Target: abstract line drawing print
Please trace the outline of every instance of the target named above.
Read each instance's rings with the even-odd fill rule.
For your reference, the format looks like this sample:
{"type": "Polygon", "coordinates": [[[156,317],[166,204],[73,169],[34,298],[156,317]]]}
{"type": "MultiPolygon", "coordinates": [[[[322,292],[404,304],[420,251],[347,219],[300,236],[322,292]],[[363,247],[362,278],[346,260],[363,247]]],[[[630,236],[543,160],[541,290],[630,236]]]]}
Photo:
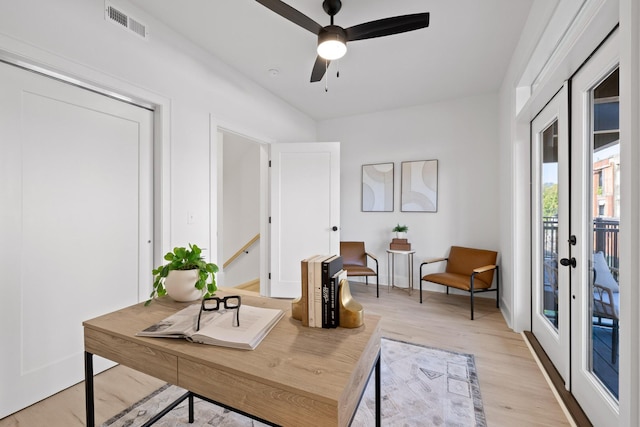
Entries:
{"type": "Polygon", "coordinates": [[[401,179],[401,211],[406,212],[437,212],[438,186],[438,160],[426,160],[418,161],[402,162],[401,179]]]}

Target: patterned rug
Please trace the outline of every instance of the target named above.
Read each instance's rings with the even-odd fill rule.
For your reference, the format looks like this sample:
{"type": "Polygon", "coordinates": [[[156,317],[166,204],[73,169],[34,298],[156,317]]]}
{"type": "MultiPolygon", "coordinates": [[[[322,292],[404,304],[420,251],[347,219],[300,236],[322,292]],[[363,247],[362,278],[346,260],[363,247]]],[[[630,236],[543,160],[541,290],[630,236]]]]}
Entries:
{"type": "MultiPolygon", "coordinates": [[[[464,427],[470,426],[487,427],[473,355],[452,352],[404,342],[382,338],[381,389],[382,426],[431,426],[464,427]]],[[[261,427],[266,425],[196,398],[194,402],[195,420],[193,424],[188,424],[186,400],[153,425],[161,427],[189,426],[198,427],[223,426],[228,427],[261,427]]],[[[141,425],[184,393],[184,389],[170,385],[166,385],[106,422],[103,427],[132,427],[141,425]]],[[[373,374],[351,426],[366,427],[375,425],[375,401],[374,378],[373,374]]]]}

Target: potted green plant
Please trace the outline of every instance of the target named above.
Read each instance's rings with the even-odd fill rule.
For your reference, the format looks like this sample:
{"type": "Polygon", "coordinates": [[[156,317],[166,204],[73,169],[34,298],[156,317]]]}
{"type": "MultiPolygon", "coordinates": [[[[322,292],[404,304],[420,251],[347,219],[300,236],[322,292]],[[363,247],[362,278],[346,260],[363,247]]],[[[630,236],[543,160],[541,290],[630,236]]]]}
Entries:
{"type": "Polygon", "coordinates": [[[408,230],[408,226],[404,225],[400,225],[399,223],[391,230],[396,233],[396,237],[400,239],[401,238],[405,238],[408,230]]]}
{"type": "Polygon", "coordinates": [[[207,263],[201,256],[201,250],[196,244],[189,244],[189,248],[181,247],[176,247],[165,255],[164,259],[169,262],[152,270],[154,278],[153,289],[149,300],[144,305],[148,305],[155,296],[163,296],[168,294],[171,298],[177,301],[193,301],[201,297],[208,297],[213,295],[217,289],[215,278],[215,274],[218,270],[218,265],[211,263],[207,263]]]}

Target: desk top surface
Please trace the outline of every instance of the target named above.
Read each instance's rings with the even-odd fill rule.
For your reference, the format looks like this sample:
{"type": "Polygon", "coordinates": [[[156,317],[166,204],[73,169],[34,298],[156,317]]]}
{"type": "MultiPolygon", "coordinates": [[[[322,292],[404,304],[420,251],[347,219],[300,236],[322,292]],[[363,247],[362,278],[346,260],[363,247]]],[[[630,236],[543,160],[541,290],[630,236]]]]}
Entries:
{"type": "MultiPolygon", "coordinates": [[[[364,367],[369,372],[380,349],[380,316],[365,315],[364,325],[354,329],[339,328],[329,329],[303,327],[300,322],[291,318],[291,301],[243,295],[243,304],[284,309],[285,315],[264,339],[256,349],[251,351],[192,343],[182,339],[136,337],[136,333],[193,303],[177,303],[167,297],[156,300],[146,307],[141,303],[83,322],[85,333],[85,350],[101,355],[91,344],[92,340],[105,334],[122,343],[123,352],[129,344],[143,346],[150,352],[158,352],[240,378],[260,382],[311,395],[322,400],[333,401],[341,399],[341,395],[356,381],[361,383],[363,379],[354,379],[354,375],[361,375],[364,367]]],[[[230,291],[217,291],[216,296],[232,295],[230,291]]],[[[131,355],[125,354],[124,358],[137,357],[133,350],[131,355]]]]}

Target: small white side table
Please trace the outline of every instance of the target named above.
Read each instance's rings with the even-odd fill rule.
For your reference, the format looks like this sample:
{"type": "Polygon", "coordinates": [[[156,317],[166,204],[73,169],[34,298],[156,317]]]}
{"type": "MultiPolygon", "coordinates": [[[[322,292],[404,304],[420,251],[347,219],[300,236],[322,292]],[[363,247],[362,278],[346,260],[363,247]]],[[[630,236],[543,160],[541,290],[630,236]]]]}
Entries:
{"type": "Polygon", "coordinates": [[[395,255],[403,255],[407,256],[408,266],[408,287],[409,295],[411,295],[413,290],[413,260],[415,251],[395,250],[387,249],[388,260],[388,292],[390,292],[390,287],[395,287],[395,255]]]}

